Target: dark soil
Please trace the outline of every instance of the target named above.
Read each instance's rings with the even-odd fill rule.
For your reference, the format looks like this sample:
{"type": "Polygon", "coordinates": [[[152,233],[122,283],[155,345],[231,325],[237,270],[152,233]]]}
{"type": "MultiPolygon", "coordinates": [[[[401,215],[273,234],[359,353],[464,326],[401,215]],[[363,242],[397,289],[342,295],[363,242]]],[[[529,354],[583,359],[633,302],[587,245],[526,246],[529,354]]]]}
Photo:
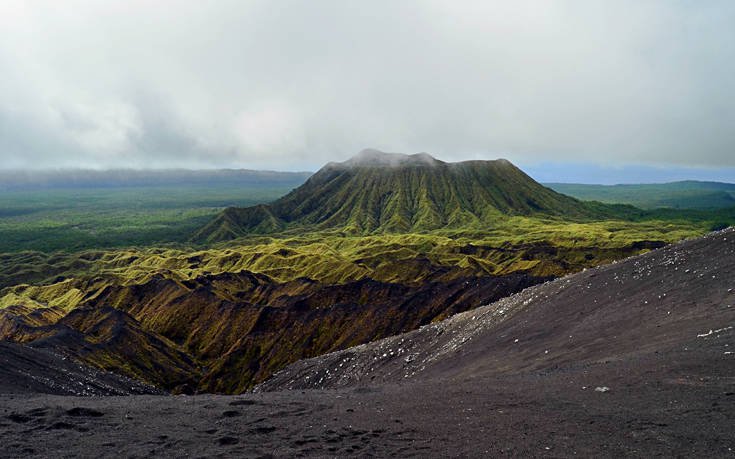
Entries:
{"type": "Polygon", "coordinates": [[[396,337],[296,363],[258,388],[262,392],[237,396],[179,396],[69,397],[30,393],[0,396],[0,457],[204,457],[385,456],[646,457],[732,457],[735,447],[735,230],[728,230],[537,286],[506,299],[396,337]]]}
{"type": "Polygon", "coordinates": [[[65,356],[46,350],[41,350],[13,343],[0,341],[0,394],[19,394],[38,393],[60,395],[78,395],[82,396],[105,395],[163,394],[164,392],[141,382],[80,364],[65,356]]]}

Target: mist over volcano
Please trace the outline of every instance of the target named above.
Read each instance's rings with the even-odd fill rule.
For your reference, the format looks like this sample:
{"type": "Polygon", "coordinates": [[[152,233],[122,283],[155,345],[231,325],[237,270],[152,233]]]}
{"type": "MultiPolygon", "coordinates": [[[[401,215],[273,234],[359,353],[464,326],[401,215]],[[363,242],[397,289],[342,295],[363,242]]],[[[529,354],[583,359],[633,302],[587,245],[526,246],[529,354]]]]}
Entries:
{"type": "Polygon", "coordinates": [[[1,0],[0,16],[0,458],[63,457],[726,457],[735,450],[735,136],[735,2],[528,0],[283,1],[239,0],[195,1],[1,0]]]}
{"type": "Polygon", "coordinates": [[[314,230],[336,229],[351,234],[417,232],[448,228],[480,228],[505,215],[541,215],[574,218],[605,215],[601,210],[540,185],[506,159],[449,163],[438,160],[425,153],[410,155],[388,153],[367,149],[343,163],[329,162],[302,185],[274,203],[246,208],[229,208],[194,236],[194,241],[213,242],[231,239],[248,234],[267,234],[291,229],[314,230]]]}

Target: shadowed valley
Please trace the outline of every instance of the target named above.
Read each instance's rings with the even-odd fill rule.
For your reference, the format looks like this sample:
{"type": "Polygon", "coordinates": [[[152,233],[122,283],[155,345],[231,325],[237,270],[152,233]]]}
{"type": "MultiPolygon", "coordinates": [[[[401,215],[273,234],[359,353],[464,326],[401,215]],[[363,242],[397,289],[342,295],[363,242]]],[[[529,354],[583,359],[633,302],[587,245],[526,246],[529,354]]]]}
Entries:
{"type": "Polygon", "coordinates": [[[172,392],[242,393],[293,362],[406,332],[497,300],[550,279],[654,249],[710,230],[716,219],[731,218],[727,210],[697,215],[648,213],[629,206],[582,202],[541,186],[505,160],[445,163],[425,154],[399,155],[367,150],[345,163],[329,163],[296,189],[270,204],[226,209],[191,236],[191,245],[172,248],[150,247],[92,250],[68,253],[22,252],[3,254],[0,279],[0,338],[65,355],[91,366],[135,378],[172,392]]]}

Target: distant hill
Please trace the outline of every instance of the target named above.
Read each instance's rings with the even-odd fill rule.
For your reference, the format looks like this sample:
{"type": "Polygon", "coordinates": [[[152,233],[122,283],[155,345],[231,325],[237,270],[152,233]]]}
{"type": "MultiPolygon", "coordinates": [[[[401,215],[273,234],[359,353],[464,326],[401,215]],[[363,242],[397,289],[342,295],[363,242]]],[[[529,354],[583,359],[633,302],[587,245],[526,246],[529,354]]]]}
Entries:
{"type": "Polygon", "coordinates": [[[686,181],[658,184],[642,184],[596,185],[560,183],[550,183],[544,184],[556,191],[583,200],[610,203],[628,204],[645,209],[661,208],[688,209],[707,209],[731,207],[735,206],[735,184],[716,182],[686,181]]]}
{"type": "Polygon", "coordinates": [[[212,242],[232,239],[247,234],[261,234],[277,232],[297,227],[313,229],[339,229],[349,233],[396,232],[411,232],[447,228],[481,227],[503,215],[530,215],[539,214],[563,216],[572,218],[590,216],[597,211],[575,199],[558,193],[537,183],[507,160],[471,161],[448,163],[436,159],[425,153],[410,155],[385,153],[374,150],[365,150],[348,161],[327,164],[297,189],[270,204],[243,208],[229,208],[196,234],[194,239],[199,242],[212,242]]]}
{"type": "Polygon", "coordinates": [[[47,171],[0,171],[0,190],[25,190],[59,188],[108,188],[131,187],[182,186],[203,186],[218,187],[235,185],[253,187],[259,186],[292,188],[300,185],[313,173],[309,172],[284,172],[237,169],[205,170],[122,170],[69,170],[47,171]]]}

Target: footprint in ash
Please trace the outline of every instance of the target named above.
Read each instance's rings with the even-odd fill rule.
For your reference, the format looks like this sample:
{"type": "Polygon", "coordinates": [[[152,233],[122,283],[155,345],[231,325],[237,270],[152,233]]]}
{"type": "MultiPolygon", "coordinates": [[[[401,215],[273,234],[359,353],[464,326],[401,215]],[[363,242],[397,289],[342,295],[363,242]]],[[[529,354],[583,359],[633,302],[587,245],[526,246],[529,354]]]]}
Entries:
{"type": "Polygon", "coordinates": [[[225,436],[221,437],[217,440],[218,444],[222,446],[235,445],[239,443],[239,439],[235,437],[231,436],[225,436]]]}
{"type": "Polygon", "coordinates": [[[245,406],[256,405],[257,403],[256,401],[245,399],[241,400],[239,400],[233,401],[228,404],[231,406],[245,406]]]}
{"type": "Polygon", "coordinates": [[[104,416],[104,413],[100,411],[94,409],[82,407],[77,407],[67,410],[65,414],[72,417],[100,417],[104,416]]]}

